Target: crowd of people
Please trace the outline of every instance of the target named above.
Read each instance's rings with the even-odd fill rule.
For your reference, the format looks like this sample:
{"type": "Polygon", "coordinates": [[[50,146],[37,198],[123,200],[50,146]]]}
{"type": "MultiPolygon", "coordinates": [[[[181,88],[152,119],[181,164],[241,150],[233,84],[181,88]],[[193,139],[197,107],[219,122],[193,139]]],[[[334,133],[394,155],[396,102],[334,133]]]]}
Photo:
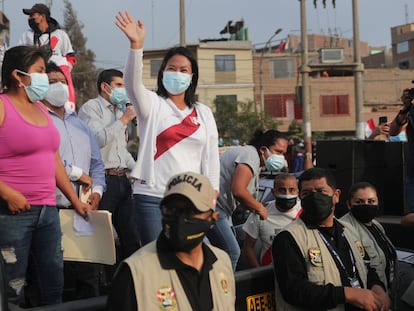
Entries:
{"type": "MultiPolygon", "coordinates": [[[[338,220],[335,216],[335,208],[341,194],[331,171],[309,165],[312,155],[307,154],[302,140],[292,147],[292,168],[290,172],[287,158],[289,139],[277,130],[257,130],[248,144],[230,149],[219,156],[219,136],[211,108],[195,100],[199,73],[196,59],[186,47],[174,47],[167,52],[159,68],[157,91],[148,90],[143,83],[143,51],[146,29],[141,20],[136,21],[128,11],[116,14],[116,25],[131,44],[124,72],[114,69],[103,70],[97,77],[97,97],[83,103],[77,114],[71,108],[71,78],[66,66],[74,64],[74,54],[67,37],[45,5],[37,4],[22,11],[29,16],[30,30],[24,34],[22,44],[6,50],[1,74],[2,90],[0,97],[0,252],[5,265],[8,302],[28,307],[62,303],[64,280],[59,209],[73,209],[88,221],[88,214],[96,210],[111,211],[113,225],[119,238],[118,265],[109,289],[107,310],[234,310],[236,297],[235,272],[243,255],[248,267],[274,266],[276,310],[408,310],[413,307],[403,297],[414,273],[401,273],[395,247],[378,221],[379,201],[375,187],[365,181],[352,184],[347,199],[349,212],[338,220]],[[265,203],[258,200],[259,177],[263,171],[277,172],[272,191],[275,200],[265,203]],[[245,234],[242,249],[234,231],[232,215],[239,204],[250,213],[242,228],[245,234]],[[136,121],[140,143],[136,161],[127,149],[128,129],[136,121]],[[85,203],[78,198],[82,193],[88,193],[85,203]]],[[[405,225],[414,224],[412,180],[414,160],[413,108],[409,90],[404,90],[402,98],[404,105],[387,130],[391,134],[406,129],[410,149],[407,170],[407,200],[411,213],[402,218],[405,225]]],[[[98,296],[100,264],[71,263],[71,270],[79,280],[78,298],[98,296]]]]}

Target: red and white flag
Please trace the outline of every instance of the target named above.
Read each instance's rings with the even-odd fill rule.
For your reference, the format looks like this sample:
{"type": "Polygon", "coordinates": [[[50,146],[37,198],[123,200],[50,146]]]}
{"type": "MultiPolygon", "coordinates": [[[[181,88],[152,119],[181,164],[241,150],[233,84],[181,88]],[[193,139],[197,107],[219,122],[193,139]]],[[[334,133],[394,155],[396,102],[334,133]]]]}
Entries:
{"type": "Polygon", "coordinates": [[[289,37],[288,37],[280,43],[275,50],[275,52],[276,54],[283,53],[289,48],[289,37]]]}
{"type": "Polygon", "coordinates": [[[374,121],[371,117],[367,122],[366,124],[365,131],[365,137],[368,138],[372,133],[375,130],[376,126],[374,121]]]}

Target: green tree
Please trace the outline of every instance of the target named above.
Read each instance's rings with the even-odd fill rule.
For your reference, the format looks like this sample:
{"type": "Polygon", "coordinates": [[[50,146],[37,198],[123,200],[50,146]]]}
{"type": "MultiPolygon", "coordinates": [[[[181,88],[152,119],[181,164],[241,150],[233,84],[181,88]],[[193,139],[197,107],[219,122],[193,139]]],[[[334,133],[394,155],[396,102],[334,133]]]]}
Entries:
{"type": "Polygon", "coordinates": [[[82,32],[84,25],[78,21],[76,12],[73,9],[71,2],[68,0],[64,0],[65,9],[64,26],[65,31],[67,32],[75,52],[77,61],[72,71],[72,77],[76,95],[76,103],[77,109],[88,100],[91,98],[96,97],[97,93],[96,84],[96,79],[98,71],[94,64],[95,58],[95,53],[91,50],[86,48],[86,44],[87,40],[82,32]]]}
{"type": "Polygon", "coordinates": [[[262,123],[260,113],[254,112],[255,102],[237,102],[228,98],[215,101],[216,108],[215,119],[221,136],[227,145],[231,144],[231,139],[238,139],[241,143],[248,142],[252,137],[254,133],[257,129],[267,130],[268,129],[277,129],[279,123],[272,118],[266,115],[262,123]]]}
{"type": "Polygon", "coordinates": [[[302,138],[303,138],[302,126],[302,122],[300,122],[295,119],[296,120],[292,120],[292,121],[288,127],[289,137],[297,139],[302,138]]]}
{"type": "MultiPolygon", "coordinates": [[[[289,137],[296,139],[303,139],[303,135],[302,126],[303,126],[302,122],[296,121],[298,120],[293,120],[288,127],[289,137]]],[[[319,140],[320,139],[324,139],[325,137],[325,132],[321,132],[317,131],[319,132],[312,132],[312,140],[315,141],[319,140]]]]}

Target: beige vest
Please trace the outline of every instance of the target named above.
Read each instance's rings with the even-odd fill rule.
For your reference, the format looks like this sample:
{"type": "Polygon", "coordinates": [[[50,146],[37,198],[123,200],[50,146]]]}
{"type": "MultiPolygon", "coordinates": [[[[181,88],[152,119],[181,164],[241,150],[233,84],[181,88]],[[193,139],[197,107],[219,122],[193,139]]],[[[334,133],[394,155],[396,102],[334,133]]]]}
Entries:
{"type": "MultiPolygon", "coordinates": [[[[320,285],[326,285],[330,283],[336,286],[342,286],[340,275],[336,264],[324,241],[321,239],[320,235],[316,229],[308,229],[300,218],[285,228],[294,238],[301,252],[306,265],[308,278],[310,282],[320,285]]],[[[350,246],[355,262],[356,268],[363,283],[363,287],[367,288],[367,271],[364,262],[357,244],[358,244],[354,234],[346,227],[344,229],[344,235],[350,246]]],[[[276,311],[303,310],[290,304],[283,299],[277,279],[275,281],[276,311]]],[[[343,311],[345,305],[338,305],[334,310],[343,311]]]]}
{"type": "MultiPolygon", "coordinates": [[[[167,270],[161,268],[156,251],[156,240],[141,248],[131,256],[125,260],[130,268],[134,283],[137,305],[137,310],[187,311],[191,311],[191,307],[175,269],[167,270]]],[[[234,275],[228,254],[223,251],[212,246],[208,245],[217,258],[209,275],[213,302],[213,310],[235,310],[235,297],[236,293],[234,275]]]]}
{"type": "MultiPolygon", "coordinates": [[[[388,285],[386,274],[386,266],[387,262],[384,253],[372,234],[366,227],[366,226],[360,223],[351,213],[348,213],[341,218],[344,223],[352,226],[356,232],[370,258],[370,266],[375,269],[380,279],[384,284],[387,290],[390,289],[395,289],[396,281],[397,281],[396,276],[398,276],[398,259],[394,263],[394,280],[393,284],[388,285]]],[[[382,233],[387,240],[387,242],[395,248],[392,243],[385,234],[385,231],[382,226],[377,220],[373,220],[373,222],[382,233]]]]}

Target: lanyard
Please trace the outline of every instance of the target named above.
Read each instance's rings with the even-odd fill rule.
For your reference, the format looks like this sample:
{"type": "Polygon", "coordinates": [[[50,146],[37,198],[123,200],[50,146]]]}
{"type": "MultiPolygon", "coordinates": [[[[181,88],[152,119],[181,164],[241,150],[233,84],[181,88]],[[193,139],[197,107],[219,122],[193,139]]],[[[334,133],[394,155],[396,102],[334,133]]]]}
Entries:
{"type": "Polygon", "coordinates": [[[374,224],[372,226],[375,231],[376,231],[379,236],[383,241],[390,254],[393,254],[391,255],[395,257],[393,258],[389,258],[387,259],[391,262],[395,259],[396,253],[393,247],[389,242],[388,240],[380,229],[374,224]]]}
{"type": "MultiPolygon", "coordinates": [[[[337,260],[343,270],[348,278],[349,279],[351,280],[352,279],[349,275],[345,266],[339,255],[333,247],[321,232],[318,229],[318,232],[320,236],[326,245],[328,249],[331,253],[337,260]]],[[[356,272],[355,261],[349,246],[348,245],[348,249],[351,261],[353,274],[353,278],[357,277],[356,276],[356,272]]],[[[342,232],[341,237],[344,238],[345,238],[344,234],[342,232]]]]}
{"type": "Polygon", "coordinates": [[[389,253],[392,257],[388,257],[388,254],[383,250],[385,257],[387,265],[386,272],[388,269],[388,272],[387,279],[389,283],[393,281],[395,272],[394,270],[394,266],[396,258],[396,252],[394,248],[380,229],[374,224],[373,224],[372,228],[375,230],[381,240],[385,243],[385,247],[387,248],[389,253]]]}

